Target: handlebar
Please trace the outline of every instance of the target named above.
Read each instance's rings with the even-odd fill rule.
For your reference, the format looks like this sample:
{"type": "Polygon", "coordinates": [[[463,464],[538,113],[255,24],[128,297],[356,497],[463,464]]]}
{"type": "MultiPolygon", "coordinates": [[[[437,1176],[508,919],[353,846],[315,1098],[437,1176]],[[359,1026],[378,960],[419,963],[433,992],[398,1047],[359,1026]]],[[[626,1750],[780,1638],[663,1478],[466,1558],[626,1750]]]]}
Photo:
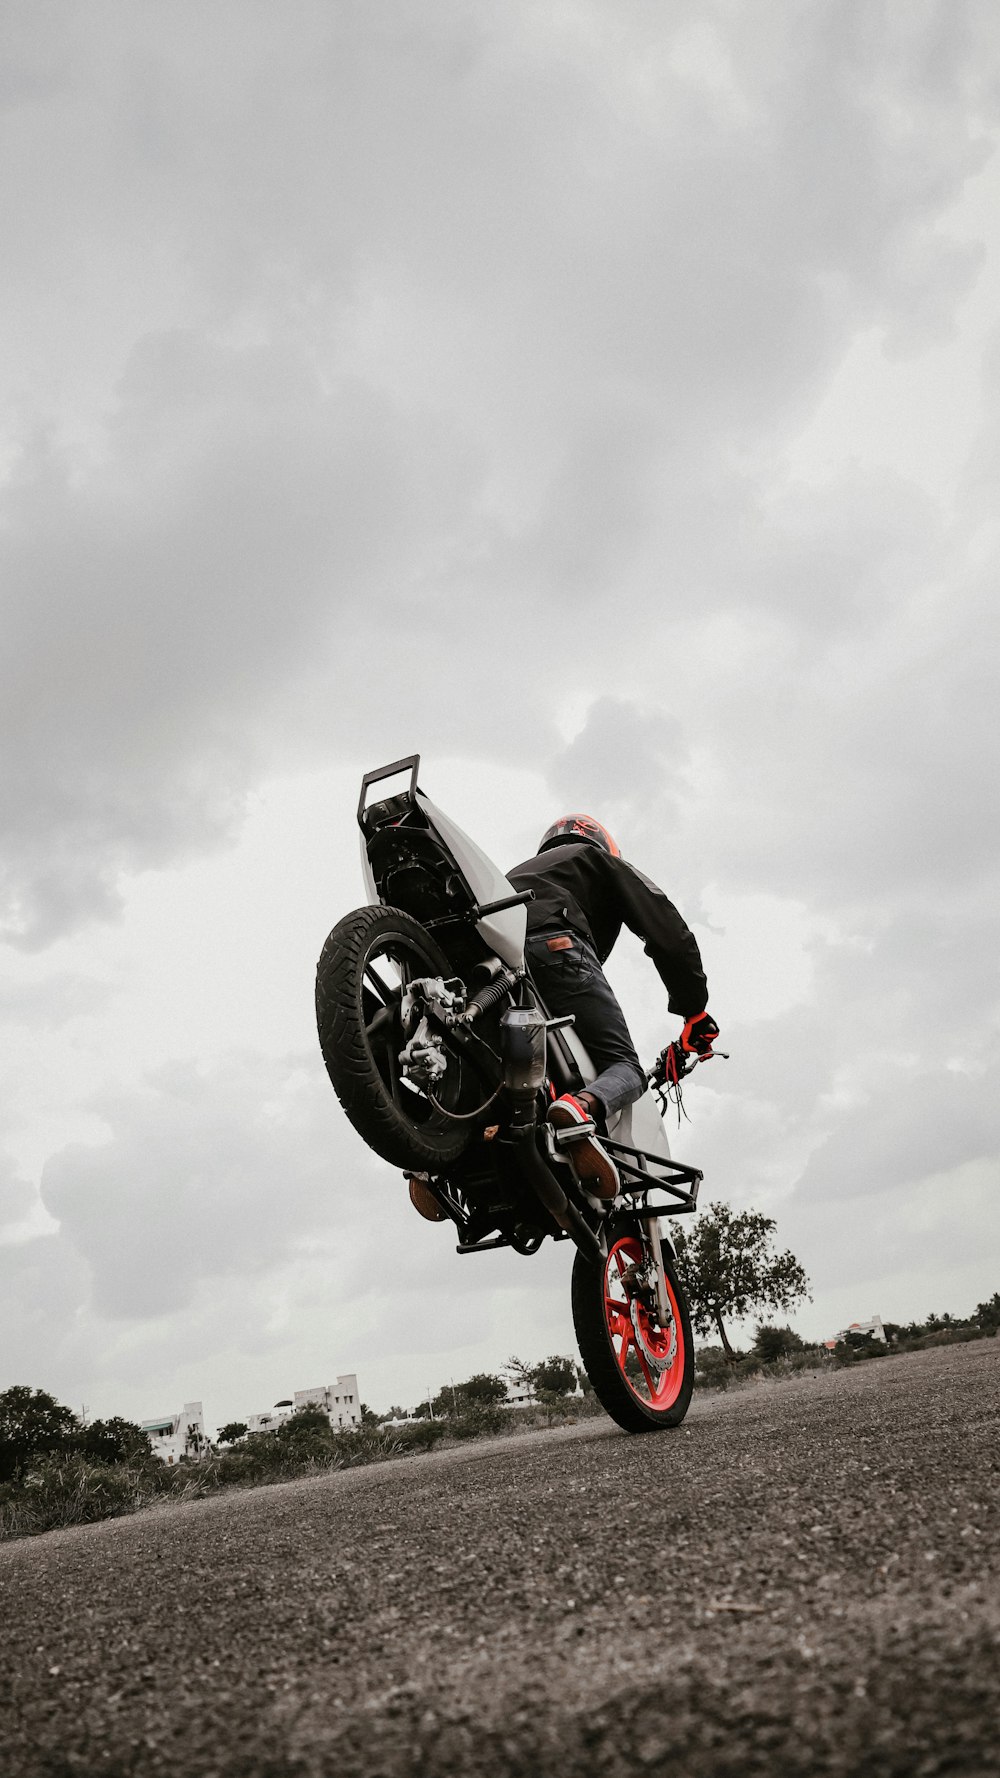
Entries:
{"type": "Polygon", "coordinates": [[[653,1066],[647,1073],[648,1084],[655,1089],[675,1083],[690,1073],[699,1064],[712,1060],[714,1055],[728,1060],[728,1052],[710,1051],[704,1054],[697,1054],[683,1049],[679,1040],[675,1040],[661,1051],[653,1066]]]}

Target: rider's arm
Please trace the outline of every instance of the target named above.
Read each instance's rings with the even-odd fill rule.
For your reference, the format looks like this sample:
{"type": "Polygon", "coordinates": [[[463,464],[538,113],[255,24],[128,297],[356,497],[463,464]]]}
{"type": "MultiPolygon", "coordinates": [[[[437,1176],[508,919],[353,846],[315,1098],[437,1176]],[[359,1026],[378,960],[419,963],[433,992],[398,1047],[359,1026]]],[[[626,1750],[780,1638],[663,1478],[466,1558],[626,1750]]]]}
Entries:
{"type": "Polygon", "coordinates": [[[704,1011],[708,997],[707,983],[697,942],[678,911],[663,892],[641,872],[621,858],[606,858],[602,861],[608,868],[609,885],[615,896],[623,922],[644,941],[644,948],[669,992],[669,1011],[686,1018],[704,1011]]]}

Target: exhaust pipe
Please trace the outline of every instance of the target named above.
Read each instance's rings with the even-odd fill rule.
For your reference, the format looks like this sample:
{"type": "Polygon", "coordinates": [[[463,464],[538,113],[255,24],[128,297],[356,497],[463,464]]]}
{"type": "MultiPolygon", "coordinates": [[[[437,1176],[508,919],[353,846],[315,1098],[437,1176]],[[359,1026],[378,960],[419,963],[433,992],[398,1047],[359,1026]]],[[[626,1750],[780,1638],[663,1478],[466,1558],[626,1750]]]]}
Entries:
{"type": "Polygon", "coordinates": [[[583,1253],[596,1264],[604,1261],[606,1253],[599,1240],[581,1213],[568,1197],[539,1152],[534,1133],[533,1129],[515,1135],[501,1145],[509,1150],[519,1175],[527,1180],[540,1203],[583,1253]]]}
{"type": "Polygon", "coordinates": [[[607,1255],[580,1210],[572,1203],[540,1154],[537,1144],[537,1094],[544,1081],[546,1068],[546,1018],[536,1007],[508,1009],[502,1018],[500,1031],[505,1095],[512,1111],[509,1136],[501,1145],[508,1150],[520,1177],[527,1180],[540,1203],[583,1253],[594,1262],[602,1262],[607,1255]]]}

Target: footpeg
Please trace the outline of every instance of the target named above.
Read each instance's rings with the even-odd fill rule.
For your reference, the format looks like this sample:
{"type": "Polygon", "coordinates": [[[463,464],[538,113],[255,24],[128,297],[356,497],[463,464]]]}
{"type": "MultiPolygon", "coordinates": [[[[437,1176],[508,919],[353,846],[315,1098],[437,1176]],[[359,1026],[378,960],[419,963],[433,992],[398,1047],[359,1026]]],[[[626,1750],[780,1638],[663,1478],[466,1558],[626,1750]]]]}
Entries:
{"type": "Polygon", "coordinates": [[[592,1119],[554,1130],[553,1135],[556,1146],[561,1148],[598,1134],[596,1124],[592,1119]]]}

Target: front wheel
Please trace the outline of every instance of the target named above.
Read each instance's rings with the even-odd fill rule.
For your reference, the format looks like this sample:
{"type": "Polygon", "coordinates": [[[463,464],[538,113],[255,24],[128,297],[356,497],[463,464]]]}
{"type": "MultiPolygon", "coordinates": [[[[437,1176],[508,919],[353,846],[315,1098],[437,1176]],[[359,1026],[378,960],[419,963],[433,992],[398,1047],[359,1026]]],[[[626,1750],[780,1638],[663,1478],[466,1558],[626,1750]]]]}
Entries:
{"type": "Polygon", "coordinates": [[[678,1426],[687,1412],[693,1388],[693,1343],[687,1303],[671,1256],[664,1247],[663,1259],[670,1324],[664,1327],[640,1294],[634,1294],[634,1270],[645,1266],[647,1257],[637,1219],[629,1216],[615,1224],[610,1234],[607,1260],[596,1263],[579,1251],[575,1259],[572,1281],[573,1318],[583,1365],[603,1407],[628,1432],[645,1432],[678,1426]]]}

